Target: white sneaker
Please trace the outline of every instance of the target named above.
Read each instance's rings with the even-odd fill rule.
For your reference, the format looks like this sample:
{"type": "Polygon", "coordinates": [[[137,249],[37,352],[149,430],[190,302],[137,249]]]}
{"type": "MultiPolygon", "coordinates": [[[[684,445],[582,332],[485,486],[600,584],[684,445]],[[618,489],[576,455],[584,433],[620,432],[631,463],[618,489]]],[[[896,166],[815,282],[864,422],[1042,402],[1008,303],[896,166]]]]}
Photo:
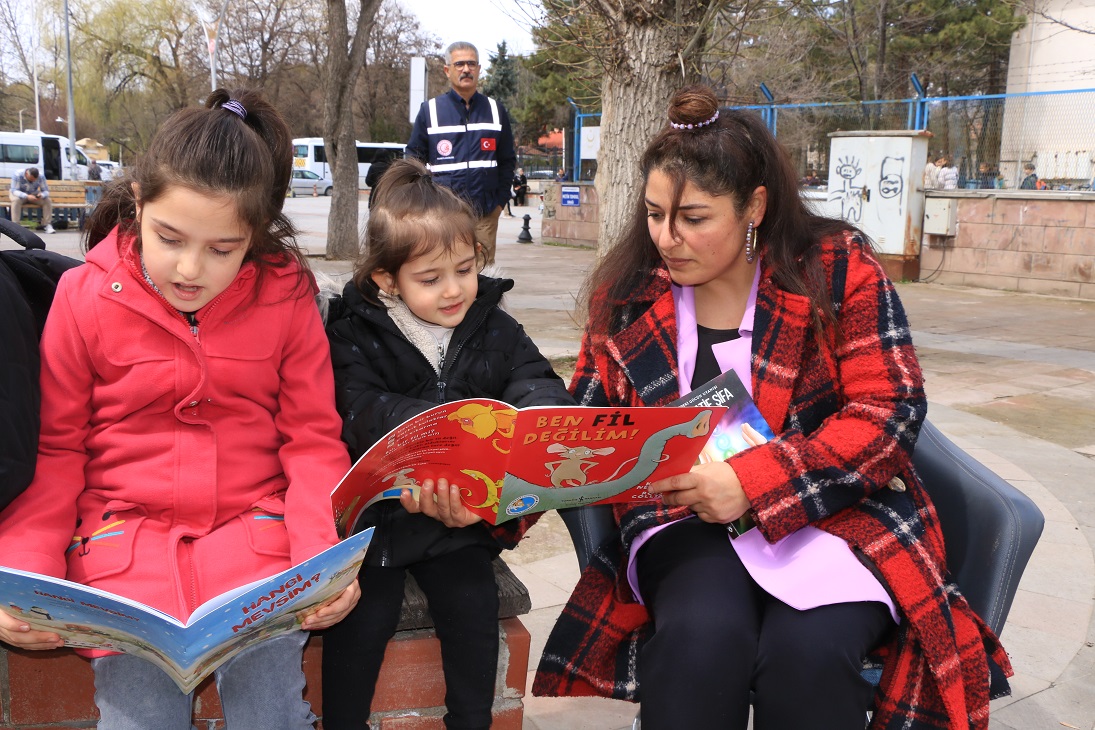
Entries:
{"type": "Polygon", "coordinates": [[[43,230],[45,234],[53,234],[56,232],[54,228],[51,224],[47,224],[43,230]]]}

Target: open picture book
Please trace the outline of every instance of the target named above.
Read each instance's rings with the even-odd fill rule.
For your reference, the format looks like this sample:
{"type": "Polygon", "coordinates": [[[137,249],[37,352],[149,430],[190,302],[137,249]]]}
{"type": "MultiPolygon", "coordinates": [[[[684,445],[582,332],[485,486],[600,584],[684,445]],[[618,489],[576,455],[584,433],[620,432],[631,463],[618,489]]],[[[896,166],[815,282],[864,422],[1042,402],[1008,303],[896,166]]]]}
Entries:
{"type": "Polygon", "coordinates": [[[379,500],[397,498],[407,488],[417,497],[423,481],[443,478],[458,486],[466,507],[493,525],[533,512],[597,503],[652,499],[645,487],[656,480],[689,471],[727,408],[718,406],[666,408],[649,407],[613,408],[544,406],[519,409],[492,399],[467,399],[437,406],[397,426],[365,453],[332,493],[337,524],[341,534],[351,533],[365,509],[379,500]]]}
{"type": "Polygon", "coordinates": [[[142,657],[164,670],[186,694],[219,666],[248,647],[279,634],[301,629],[297,614],[338,594],[356,578],[373,533],[371,528],[342,541],[310,559],[266,579],[262,579],[217,596],[196,609],[186,623],[153,608],[121,596],[57,578],[0,567],[0,608],[41,630],[55,632],[64,638],[66,647],[122,652],[142,657]]]}

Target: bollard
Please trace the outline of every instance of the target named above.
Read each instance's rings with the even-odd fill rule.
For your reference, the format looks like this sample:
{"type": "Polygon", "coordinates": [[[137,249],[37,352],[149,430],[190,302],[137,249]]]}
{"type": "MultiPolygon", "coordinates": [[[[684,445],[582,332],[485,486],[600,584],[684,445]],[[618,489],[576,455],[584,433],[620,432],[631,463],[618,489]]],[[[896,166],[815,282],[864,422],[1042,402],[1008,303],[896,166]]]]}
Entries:
{"type": "Polygon", "coordinates": [[[522,243],[532,243],[533,239],[530,232],[530,223],[531,217],[528,213],[523,216],[523,227],[517,238],[517,242],[522,243]]]}

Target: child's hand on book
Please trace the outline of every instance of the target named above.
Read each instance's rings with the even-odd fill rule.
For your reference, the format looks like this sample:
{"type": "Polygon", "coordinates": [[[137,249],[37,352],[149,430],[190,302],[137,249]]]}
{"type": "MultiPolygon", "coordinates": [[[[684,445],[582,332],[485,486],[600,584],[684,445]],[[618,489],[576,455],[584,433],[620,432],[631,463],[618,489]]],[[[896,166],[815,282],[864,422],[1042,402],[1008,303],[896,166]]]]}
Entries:
{"type": "Polygon", "coordinates": [[[64,646],[64,640],[55,632],[36,630],[29,623],[0,610],[0,640],[18,648],[30,650],[44,650],[60,648],[64,646]]]}
{"type": "Polygon", "coordinates": [[[346,587],[343,591],[326,602],[302,612],[302,630],[313,631],[329,628],[343,619],[354,607],[360,597],[360,589],[359,584],[356,579],[346,587]]]}
{"type": "Polygon", "coordinates": [[[400,502],[408,512],[415,513],[420,512],[440,521],[448,527],[455,528],[467,526],[482,521],[481,517],[467,509],[460,497],[458,485],[450,485],[446,479],[437,480],[436,488],[433,480],[427,478],[422,484],[418,501],[407,488],[403,490],[400,497],[400,502]]]}

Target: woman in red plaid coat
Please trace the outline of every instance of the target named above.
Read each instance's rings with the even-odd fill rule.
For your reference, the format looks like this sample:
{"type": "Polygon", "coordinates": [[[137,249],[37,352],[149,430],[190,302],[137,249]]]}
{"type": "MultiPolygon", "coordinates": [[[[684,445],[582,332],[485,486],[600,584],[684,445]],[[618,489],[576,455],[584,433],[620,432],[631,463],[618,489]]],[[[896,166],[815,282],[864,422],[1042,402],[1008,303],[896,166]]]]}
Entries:
{"type": "Polygon", "coordinates": [[[589,318],[571,390],[583,405],[664,406],[731,368],[738,373],[776,436],[767,442],[753,432],[745,437],[754,447],[653,485],[660,502],[616,506],[621,539],[604,545],[584,573],[547,642],[532,691],[539,695],[597,695],[641,702],[642,728],[746,728],[751,702],[756,730],[863,727],[873,706],[872,728],[987,728],[989,697],[1007,693],[1008,660],[997,639],[969,606],[947,574],[942,536],[934,509],[911,465],[911,453],[927,408],[922,379],[902,305],[863,235],[845,223],[814,216],[802,204],[792,166],[761,120],[749,112],[721,111],[711,90],[695,86],[676,93],[669,108],[670,125],[651,142],[643,156],[644,194],[626,234],[598,266],[586,288],[589,318]],[[880,660],[883,672],[876,690],[859,671],[868,656],[880,660]],[[756,524],[738,535],[726,525],[756,524]]]}

